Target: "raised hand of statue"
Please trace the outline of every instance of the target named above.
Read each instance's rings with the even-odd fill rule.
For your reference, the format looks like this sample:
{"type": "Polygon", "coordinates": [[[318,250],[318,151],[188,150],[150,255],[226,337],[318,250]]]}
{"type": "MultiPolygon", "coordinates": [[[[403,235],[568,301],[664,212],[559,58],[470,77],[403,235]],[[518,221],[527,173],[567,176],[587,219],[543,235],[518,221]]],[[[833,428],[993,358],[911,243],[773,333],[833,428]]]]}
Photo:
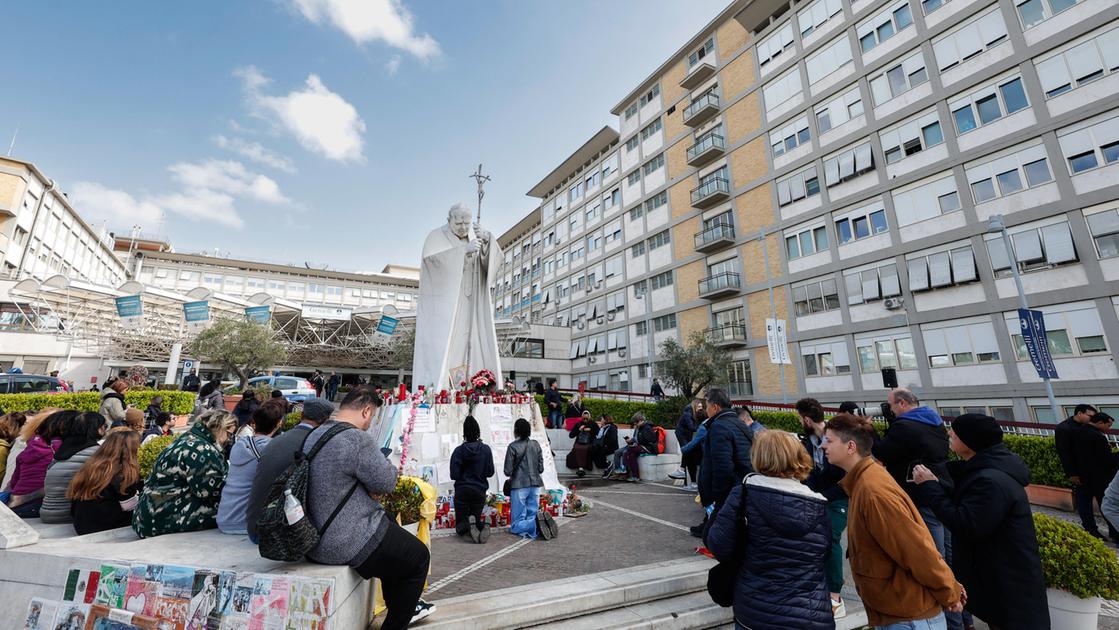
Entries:
{"type": "Polygon", "coordinates": [[[481,250],[481,240],[476,239],[471,241],[466,245],[465,250],[466,256],[469,258],[476,257],[481,250]]]}
{"type": "Polygon", "coordinates": [[[490,240],[491,236],[490,232],[481,227],[478,223],[474,223],[474,229],[477,239],[483,242],[487,242],[490,240]]]}

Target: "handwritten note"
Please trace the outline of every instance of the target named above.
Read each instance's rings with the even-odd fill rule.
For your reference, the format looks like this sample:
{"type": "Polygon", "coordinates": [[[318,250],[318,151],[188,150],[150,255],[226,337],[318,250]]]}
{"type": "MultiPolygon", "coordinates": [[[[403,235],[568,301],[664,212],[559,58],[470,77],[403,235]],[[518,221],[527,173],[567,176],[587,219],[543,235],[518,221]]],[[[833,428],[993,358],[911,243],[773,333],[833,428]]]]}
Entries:
{"type": "Polygon", "coordinates": [[[413,428],[413,432],[428,433],[434,433],[436,429],[435,417],[430,406],[421,406],[417,408],[415,422],[413,428]]]}

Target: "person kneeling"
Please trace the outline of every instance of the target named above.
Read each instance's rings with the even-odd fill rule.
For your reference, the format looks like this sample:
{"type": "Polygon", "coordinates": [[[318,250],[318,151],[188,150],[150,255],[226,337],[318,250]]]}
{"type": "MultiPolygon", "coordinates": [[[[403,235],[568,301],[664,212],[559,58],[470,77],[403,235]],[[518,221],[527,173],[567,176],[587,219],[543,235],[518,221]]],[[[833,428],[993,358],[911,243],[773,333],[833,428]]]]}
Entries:
{"type": "Polygon", "coordinates": [[[485,503],[489,485],[488,479],[495,474],[491,449],[481,441],[479,424],[473,416],[467,416],[463,423],[464,443],[455,448],[450,459],[450,474],[454,482],[454,504],[457,535],[467,536],[476,543],[484,543],[489,539],[490,527],[482,522],[481,515],[485,503]]]}

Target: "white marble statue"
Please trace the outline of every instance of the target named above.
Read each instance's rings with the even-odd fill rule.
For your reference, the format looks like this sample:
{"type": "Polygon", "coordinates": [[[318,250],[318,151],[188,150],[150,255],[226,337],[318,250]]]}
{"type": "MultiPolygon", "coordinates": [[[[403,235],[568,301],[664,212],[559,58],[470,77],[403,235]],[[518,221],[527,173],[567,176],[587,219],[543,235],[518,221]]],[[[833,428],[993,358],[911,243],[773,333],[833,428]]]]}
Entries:
{"type": "Polygon", "coordinates": [[[472,222],[472,211],[463,204],[456,204],[449,210],[447,224],[431,232],[425,241],[422,254],[413,367],[413,387],[424,386],[436,391],[459,388],[459,383],[451,381],[452,375],[465,380],[481,369],[490,369],[498,379],[498,387],[502,386],[500,361],[494,325],[490,283],[497,275],[502,259],[502,253],[493,235],[472,222]]]}

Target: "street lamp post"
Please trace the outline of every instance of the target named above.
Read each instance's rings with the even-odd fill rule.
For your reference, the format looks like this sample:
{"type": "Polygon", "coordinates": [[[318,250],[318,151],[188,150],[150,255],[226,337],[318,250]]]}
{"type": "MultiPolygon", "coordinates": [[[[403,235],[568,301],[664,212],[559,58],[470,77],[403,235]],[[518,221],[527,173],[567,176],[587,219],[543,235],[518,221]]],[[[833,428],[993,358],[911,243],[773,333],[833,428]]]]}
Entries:
{"type": "Polygon", "coordinates": [[[653,353],[655,349],[654,340],[650,316],[651,312],[651,303],[645,300],[648,289],[647,284],[645,291],[639,293],[635,291],[635,299],[642,300],[645,308],[644,319],[646,333],[646,357],[648,360],[648,375],[651,382],[653,377],[653,353]]]}
{"type": "MultiPolygon", "coordinates": [[[[1024,310],[1029,309],[1012,242],[1001,214],[995,214],[990,219],[988,233],[1000,233],[1007,254],[1009,265],[1016,285],[1019,301],[1019,307],[1024,310]]],[[[1042,376],[1047,395],[1054,418],[1054,422],[1059,422],[1061,418],[1061,413],[1055,398],[1050,378],[1046,376],[1042,376]]],[[[1047,338],[1041,342],[1048,344],[1047,338]]]]}

